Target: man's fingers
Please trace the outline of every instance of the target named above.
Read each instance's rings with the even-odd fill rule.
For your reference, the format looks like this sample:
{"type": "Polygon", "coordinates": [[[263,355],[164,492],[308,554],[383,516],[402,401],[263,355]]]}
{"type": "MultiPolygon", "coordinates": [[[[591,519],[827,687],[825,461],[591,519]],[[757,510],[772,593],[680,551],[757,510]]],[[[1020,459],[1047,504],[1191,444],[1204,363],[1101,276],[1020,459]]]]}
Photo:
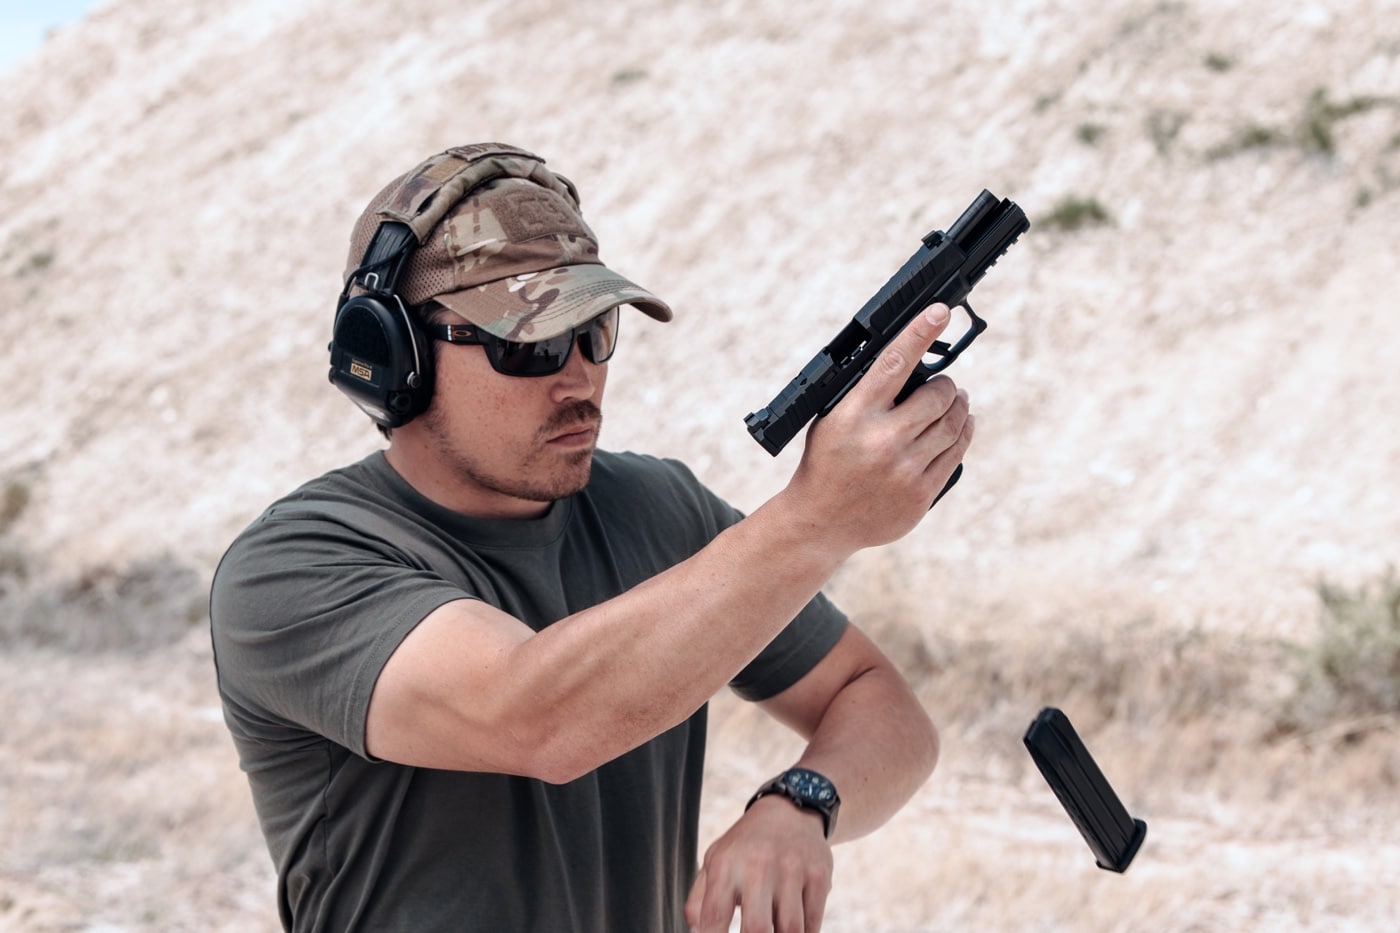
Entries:
{"type": "Polygon", "coordinates": [[[773,904],[773,924],[775,933],[809,933],[816,928],[811,926],[806,917],[805,877],[799,873],[791,873],[781,881],[781,889],[773,904]]]}
{"type": "Polygon", "coordinates": [[[705,897],[707,876],[705,867],[700,867],[684,906],[684,912],[687,923],[691,930],[697,930],[699,926],[701,906],[705,897]]]}
{"type": "MultiPolygon", "coordinates": [[[[931,420],[920,434],[917,442],[929,451],[930,459],[955,441],[971,414],[969,396],[964,389],[955,389],[946,404],[943,400],[948,390],[940,386],[936,391],[927,392],[917,400],[911,398],[911,403],[925,406],[931,420]]],[[[938,376],[935,381],[947,380],[946,376],[938,376]]]]}
{"type": "Polygon", "coordinates": [[[738,911],[738,930],[747,933],[815,933],[830,886],[833,867],[830,847],[814,818],[785,803],[768,798],[746,811],[742,818],[707,851],[685,904],[685,921],[695,933],[728,933],[738,911]]]}
{"type": "Polygon", "coordinates": [[[739,903],[738,893],[721,883],[723,872],[712,885],[707,869],[701,866],[684,907],[687,924],[693,933],[725,933],[729,930],[734,913],[739,903]]]}
{"type": "Polygon", "coordinates": [[[971,443],[975,429],[975,416],[968,414],[958,435],[949,446],[933,457],[925,471],[925,475],[934,483],[946,484],[947,478],[963,459],[971,443]]]}
{"type": "Polygon", "coordinates": [[[821,929],[825,908],[830,891],[830,881],[828,878],[824,884],[809,884],[804,887],[802,894],[804,927],[800,928],[806,933],[818,933],[821,929]]]}
{"type": "MultiPolygon", "coordinates": [[[[687,906],[687,920],[698,933],[726,933],[730,928],[734,914],[740,903],[739,892],[733,884],[725,881],[725,871],[714,878],[707,877],[692,917],[689,900],[687,906]]],[[[702,886],[697,882],[695,890],[699,890],[702,886]]]]}
{"type": "Polygon", "coordinates": [[[890,342],[852,392],[864,392],[872,399],[877,399],[886,404],[891,404],[923,358],[927,350],[948,325],[951,315],[948,307],[941,303],[930,306],[917,316],[890,342]]]}

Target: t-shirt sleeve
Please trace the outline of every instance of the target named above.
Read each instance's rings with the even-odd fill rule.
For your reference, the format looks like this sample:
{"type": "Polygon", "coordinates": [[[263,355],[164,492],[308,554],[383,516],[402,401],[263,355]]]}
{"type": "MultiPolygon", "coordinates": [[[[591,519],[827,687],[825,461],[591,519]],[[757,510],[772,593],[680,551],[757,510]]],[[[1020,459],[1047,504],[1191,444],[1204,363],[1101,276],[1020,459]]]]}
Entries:
{"type": "Polygon", "coordinates": [[[760,654],[731,681],[730,686],[741,697],[750,701],[759,701],[771,698],[796,683],[821,661],[838,642],[848,623],[846,616],[823,594],[818,593],[760,654]]]}
{"type": "Polygon", "coordinates": [[[327,518],[279,517],[275,512],[260,519],[233,543],[218,567],[211,590],[211,629],[220,684],[230,728],[257,738],[294,741],[298,729],[321,735],[367,758],[364,732],[370,697],[381,670],[406,635],[437,606],[470,595],[423,567],[418,567],[383,552],[384,544],[327,518]]]}

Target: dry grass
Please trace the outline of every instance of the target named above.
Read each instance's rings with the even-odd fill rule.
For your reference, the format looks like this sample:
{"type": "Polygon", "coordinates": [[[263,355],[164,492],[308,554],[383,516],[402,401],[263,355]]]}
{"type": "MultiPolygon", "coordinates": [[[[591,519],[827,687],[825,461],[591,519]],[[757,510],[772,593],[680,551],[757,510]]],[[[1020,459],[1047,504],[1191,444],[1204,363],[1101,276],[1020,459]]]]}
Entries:
{"type": "Polygon", "coordinates": [[[206,634],[186,628],[187,635],[171,645],[137,656],[125,653],[67,655],[33,647],[7,652],[0,664],[0,704],[7,712],[0,733],[0,781],[5,805],[0,810],[0,834],[7,842],[0,857],[0,930],[72,930],[109,924],[118,929],[169,930],[255,930],[269,927],[270,868],[253,820],[250,801],[217,708],[206,634]]]}

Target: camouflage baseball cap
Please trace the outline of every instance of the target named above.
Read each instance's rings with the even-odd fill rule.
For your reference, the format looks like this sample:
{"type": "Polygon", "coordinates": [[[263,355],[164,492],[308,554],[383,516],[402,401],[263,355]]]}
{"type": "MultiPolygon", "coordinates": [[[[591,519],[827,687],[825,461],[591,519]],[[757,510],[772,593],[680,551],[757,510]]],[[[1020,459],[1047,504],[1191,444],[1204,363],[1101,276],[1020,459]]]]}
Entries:
{"type": "Polygon", "coordinates": [[[659,321],[670,321],[673,312],[664,301],[602,264],[596,238],[580,213],[577,191],[569,180],[545,168],[543,159],[518,147],[492,143],[451,148],[430,158],[386,186],[361,214],[353,231],[345,280],[355,274],[378,227],[387,220],[408,224],[419,241],[398,284],[397,293],[410,307],[433,299],[495,336],[518,341],[536,341],[560,334],[613,307],[629,303],[659,321]]]}

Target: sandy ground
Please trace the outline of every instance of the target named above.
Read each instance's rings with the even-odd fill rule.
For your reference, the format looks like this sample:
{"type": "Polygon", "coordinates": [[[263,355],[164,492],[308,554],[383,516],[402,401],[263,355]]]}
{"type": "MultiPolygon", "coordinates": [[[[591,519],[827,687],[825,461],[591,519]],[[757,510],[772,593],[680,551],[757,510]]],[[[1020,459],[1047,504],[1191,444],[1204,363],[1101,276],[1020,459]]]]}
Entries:
{"type": "MultiPolygon", "coordinates": [[[[1389,930],[1400,904],[1394,881],[1400,869],[1394,784],[1400,761],[1393,728],[1352,743],[1290,741],[1232,749],[1220,726],[1198,721],[1154,730],[1091,728],[1085,738],[1135,815],[1148,821],[1148,838],[1133,865],[1122,876],[1101,870],[1018,744],[1023,723],[1013,714],[945,728],[941,770],[908,807],[879,833],[838,849],[836,884],[825,929],[839,932],[955,930],[1389,930]],[[1191,743],[1215,744],[1220,762],[1210,762],[1191,743]]],[[[32,653],[0,661],[0,699],[9,712],[0,739],[6,751],[2,820],[8,844],[0,868],[0,930],[272,930],[271,871],[213,697],[205,639],[194,635],[143,657],[58,657],[32,653]]],[[[722,832],[756,784],[795,752],[795,740],[734,698],[720,697],[714,706],[716,752],[710,760],[701,832],[710,839],[722,832]]],[[[938,689],[926,682],[923,694],[936,709],[938,689]]]]}
{"type": "MultiPolygon", "coordinates": [[[[955,369],[979,413],[978,436],[960,487],[906,540],[850,561],[832,591],[907,669],[945,732],[940,772],[890,827],[841,851],[828,929],[852,931],[975,929],[1390,929],[1399,910],[1396,713],[1327,706],[1302,676],[1320,631],[1319,583],[1367,584],[1399,561],[1400,349],[1400,8],[1391,0],[1299,4],[1052,0],[922,3],[478,3],[294,0],[213,6],[169,0],[110,0],[0,80],[0,349],[12,394],[0,421],[0,930],[257,930],[270,927],[270,871],[213,698],[202,591],[227,540],[275,495],[377,446],[377,434],[325,383],[324,347],[351,219],[379,185],[425,155],[456,143],[502,138],[535,149],[577,182],[608,262],[667,297],[679,314],[667,327],[628,320],[610,379],[605,445],[680,456],[734,503],[750,509],[781,486],[797,454],[768,459],[742,428],[934,227],[946,226],[984,186],[1025,206],[1033,226],[974,294],[991,328],[955,369]],[[1151,835],[1124,876],[1099,871],[1018,744],[1027,722],[1047,703],[1067,709],[1151,835]],[[1076,227],[1074,204],[1103,211],[1076,227]]],[[[791,757],[790,741],[720,697],[704,826],[715,836],[755,784],[791,757]]]]}

